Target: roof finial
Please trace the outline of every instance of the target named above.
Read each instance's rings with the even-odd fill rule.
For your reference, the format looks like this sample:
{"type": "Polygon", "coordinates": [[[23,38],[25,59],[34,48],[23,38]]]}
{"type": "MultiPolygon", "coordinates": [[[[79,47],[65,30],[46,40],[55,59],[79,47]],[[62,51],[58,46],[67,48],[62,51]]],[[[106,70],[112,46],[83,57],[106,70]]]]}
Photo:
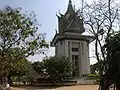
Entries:
{"type": "Polygon", "coordinates": [[[73,5],[72,4],[72,2],[73,1],[69,0],[69,4],[73,5]]]}
{"type": "Polygon", "coordinates": [[[73,9],[72,2],[73,1],[69,0],[68,8],[66,13],[70,13],[74,11],[73,9]]]}

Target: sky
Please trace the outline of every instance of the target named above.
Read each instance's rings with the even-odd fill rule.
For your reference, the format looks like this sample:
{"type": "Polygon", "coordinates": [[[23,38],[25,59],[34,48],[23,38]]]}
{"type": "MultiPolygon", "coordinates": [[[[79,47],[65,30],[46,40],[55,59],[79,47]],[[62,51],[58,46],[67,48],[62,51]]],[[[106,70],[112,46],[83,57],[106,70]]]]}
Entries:
{"type": "MultiPolygon", "coordinates": [[[[0,5],[1,10],[3,8],[7,5],[8,5],[14,8],[19,7],[21,7],[23,11],[34,12],[36,15],[36,17],[38,21],[41,25],[40,30],[40,32],[48,34],[46,35],[46,39],[48,43],[51,41],[55,34],[55,29],[57,29],[57,19],[56,15],[59,11],[64,14],[67,9],[68,3],[69,0],[1,0],[0,5]]],[[[40,55],[36,55],[32,57],[27,58],[31,61],[38,61],[39,59],[39,61],[46,55],[42,55],[42,54],[40,55]]],[[[76,8],[79,8],[81,4],[81,0],[72,0],[73,6],[74,4],[76,8]]],[[[48,57],[49,56],[56,54],[54,52],[54,48],[50,48],[47,53],[48,57]]],[[[94,59],[93,60],[92,58],[90,63],[92,64],[96,62],[94,59]]],[[[86,2],[90,4],[93,0],[86,0],[86,2]]]]}

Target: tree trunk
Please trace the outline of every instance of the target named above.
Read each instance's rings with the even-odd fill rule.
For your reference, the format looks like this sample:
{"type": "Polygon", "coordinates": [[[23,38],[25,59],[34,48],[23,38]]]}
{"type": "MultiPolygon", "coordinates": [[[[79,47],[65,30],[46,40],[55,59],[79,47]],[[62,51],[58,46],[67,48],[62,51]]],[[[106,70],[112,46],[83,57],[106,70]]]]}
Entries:
{"type": "Polygon", "coordinates": [[[0,90],[5,90],[6,85],[8,84],[7,79],[7,77],[5,76],[0,76],[0,90]]]}
{"type": "Polygon", "coordinates": [[[3,78],[4,77],[0,76],[0,85],[4,84],[3,83],[3,78]]]}
{"type": "Polygon", "coordinates": [[[8,81],[8,83],[10,86],[10,88],[13,84],[11,77],[7,77],[8,81]]]}
{"type": "Polygon", "coordinates": [[[19,84],[20,86],[20,80],[21,82],[20,77],[20,76],[18,76],[19,84]]]}
{"type": "Polygon", "coordinates": [[[115,90],[116,86],[115,83],[113,89],[114,90],[115,90]]]}
{"type": "Polygon", "coordinates": [[[120,76],[117,76],[115,82],[116,80],[116,82],[115,86],[116,84],[116,90],[120,90],[120,81],[118,77],[120,76]]]}

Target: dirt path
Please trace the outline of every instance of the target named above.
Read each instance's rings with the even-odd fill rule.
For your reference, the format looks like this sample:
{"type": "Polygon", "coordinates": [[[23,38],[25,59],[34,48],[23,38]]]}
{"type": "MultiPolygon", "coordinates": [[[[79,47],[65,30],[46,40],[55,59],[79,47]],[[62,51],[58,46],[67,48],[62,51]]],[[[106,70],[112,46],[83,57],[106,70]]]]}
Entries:
{"type": "Polygon", "coordinates": [[[80,86],[75,86],[65,87],[61,87],[56,90],[97,90],[98,88],[98,86],[96,85],[78,85],[80,86]]]}
{"type": "Polygon", "coordinates": [[[79,85],[75,86],[65,86],[57,88],[51,89],[47,89],[33,88],[14,88],[11,90],[97,90],[98,88],[98,86],[96,85],[79,85]]]}

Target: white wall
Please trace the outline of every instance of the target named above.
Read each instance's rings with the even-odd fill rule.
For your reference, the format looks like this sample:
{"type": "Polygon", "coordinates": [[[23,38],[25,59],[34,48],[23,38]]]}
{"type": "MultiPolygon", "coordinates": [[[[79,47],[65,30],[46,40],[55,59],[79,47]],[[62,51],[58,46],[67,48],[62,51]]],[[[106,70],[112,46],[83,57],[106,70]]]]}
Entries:
{"type": "Polygon", "coordinates": [[[56,55],[59,56],[66,56],[70,58],[71,59],[72,59],[72,55],[79,55],[79,73],[80,75],[85,74],[89,74],[90,72],[90,67],[89,52],[89,46],[87,41],[73,40],[65,40],[61,41],[58,41],[56,44],[56,48],[57,46],[56,51],[56,55]],[[72,52],[72,48],[74,47],[75,48],[79,48],[78,51],[79,52],[72,52]]]}

